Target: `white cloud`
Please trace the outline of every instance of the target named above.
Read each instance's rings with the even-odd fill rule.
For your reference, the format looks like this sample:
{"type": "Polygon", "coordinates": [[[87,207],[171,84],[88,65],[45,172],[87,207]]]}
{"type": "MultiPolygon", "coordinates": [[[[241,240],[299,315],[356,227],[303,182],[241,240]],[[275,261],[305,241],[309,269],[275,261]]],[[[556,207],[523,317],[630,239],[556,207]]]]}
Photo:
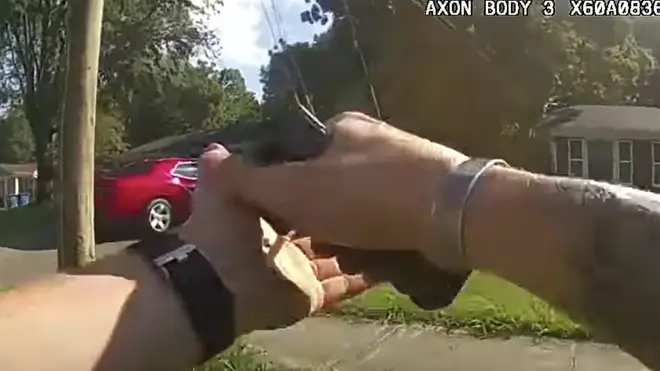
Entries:
{"type": "Polygon", "coordinates": [[[274,46],[273,32],[276,38],[283,37],[287,42],[308,41],[312,39],[315,33],[323,32],[324,26],[304,24],[300,21],[300,13],[308,5],[302,0],[227,0],[218,14],[208,19],[208,26],[219,34],[221,49],[221,61],[225,66],[240,69],[245,78],[249,89],[261,95],[261,85],[259,81],[259,68],[268,63],[268,50],[274,46]],[[273,9],[273,3],[277,6],[273,9]],[[273,30],[269,25],[269,20],[273,30]]]}
{"type": "Polygon", "coordinates": [[[260,34],[264,20],[261,0],[231,0],[226,2],[216,20],[212,20],[211,27],[217,30],[220,39],[222,50],[222,55],[228,62],[241,64],[251,66],[260,66],[268,62],[267,48],[259,45],[260,34]]]}

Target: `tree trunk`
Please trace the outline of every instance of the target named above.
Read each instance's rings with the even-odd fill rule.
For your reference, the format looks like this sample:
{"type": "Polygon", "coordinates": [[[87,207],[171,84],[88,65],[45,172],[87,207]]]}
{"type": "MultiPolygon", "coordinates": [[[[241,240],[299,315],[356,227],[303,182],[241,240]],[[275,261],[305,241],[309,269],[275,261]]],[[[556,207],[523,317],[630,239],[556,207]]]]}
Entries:
{"type": "Polygon", "coordinates": [[[47,144],[40,140],[37,140],[35,151],[35,155],[37,164],[37,178],[36,201],[38,205],[52,200],[53,190],[54,170],[53,159],[48,155],[47,148],[48,148],[47,144]]]}
{"type": "Polygon", "coordinates": [[[103,0],[73,0],[68,2],[69,12],[68,34],[69,38],[68,63],[63,128],[60,141],[61,197],[58,259],[59,269],[83,266],[94,259],[94,169],[94,144],[97,79],[103,7],[103,0]]]}

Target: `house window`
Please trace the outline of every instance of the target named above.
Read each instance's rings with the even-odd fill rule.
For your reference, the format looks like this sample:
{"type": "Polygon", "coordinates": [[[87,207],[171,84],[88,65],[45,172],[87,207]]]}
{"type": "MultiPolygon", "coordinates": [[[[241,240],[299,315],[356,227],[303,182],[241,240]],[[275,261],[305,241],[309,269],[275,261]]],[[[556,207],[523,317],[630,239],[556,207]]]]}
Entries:
{"type": "MultiPolygon", "coordinates": [[[[568,139],[568,164],[569,176],[576,177],[581,177],[585,178],[588,177],[587,164],[587,150],[586,141],[582,139],[568,139]]],[[[660,152],[658,154],[660,160],[660,152]]],[[[660,146],[657,148],[660,150],[660,146]]]]}
{"type": "Polygon", "coordinates": [[[653,183],[652,181],[654,187],[660,187],[660,142],[652,142],[652,171],[653,183]]]}
{"type": "Polygon", "coordinates": [[[555,140],[554,139],[550,141],[551,163],[551,170],[552,174],[557,174],[558,170],[557,165],[557,148],[555,140]]]}
{"type": "MultiPolygon", "coordinates": [[[[614,170],[613,168],[614,181],[619,183],[631,185],[633,182],[633,145],[631,141],[618,141],[614,143],[613,153],[614,161],[614,170]]],[[[660,155],[659,151],[658,155],[660,155]]]]}

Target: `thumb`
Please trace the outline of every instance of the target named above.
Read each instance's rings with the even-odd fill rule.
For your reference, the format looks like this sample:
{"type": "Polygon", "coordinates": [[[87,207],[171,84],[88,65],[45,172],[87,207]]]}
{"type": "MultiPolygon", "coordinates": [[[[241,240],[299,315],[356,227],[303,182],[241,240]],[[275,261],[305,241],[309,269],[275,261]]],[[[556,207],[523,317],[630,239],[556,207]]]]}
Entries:
{"type": "Polygon", "coordinates": [[[200,187],[204,190],[208,190],[216,188],[218,169],[221,163],[225,161],[230,155],[229,151],[221,145],[216,143],[213,143],[206,147],[205,151],[200,158],[198,166],[199,171],[196,188],[199,189],[200,187]]]}
{"type": "Polygon", "coordinates": [[[278,233],[283,234],[292,229],[322,238],[323,231],[319,231],[316,226],[321,225],[328,216],[338,212],[326,195],[332,194],[336,195],[340,193],[339,189],[344,182],[338,178],[338,169],[330,164],[314,160],[303,162],[295,162],[256,168],[242,157],[237,155],[233,155],[221,164],[220,178],[240,200],[257,209],[262,216],[271,223],[278,233]]]}

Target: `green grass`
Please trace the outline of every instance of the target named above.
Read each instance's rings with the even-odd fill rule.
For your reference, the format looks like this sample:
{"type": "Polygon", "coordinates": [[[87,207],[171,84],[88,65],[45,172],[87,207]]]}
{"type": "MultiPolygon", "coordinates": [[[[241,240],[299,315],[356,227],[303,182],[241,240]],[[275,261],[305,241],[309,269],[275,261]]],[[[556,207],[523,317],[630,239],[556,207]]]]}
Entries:
{"type": "Polygon", "coordinates": [[[0,246],[4,246],[19,245],[30,240],[54,223],[55,219],[55,213],[51,205],[28,205],[30,206],[5,210],[0,210],[0,246]]]}
{"type": "Polygon", "coordinates": [[[474,336],[482,337],[523,335],[578,339],[585,339],[589,337],[589,333],[548,304],[519,287],[491,275],[480,273],[474,273],[453,305],[445,310],[433,311],[425,311],[417,307],[407,298],[388,286],[376,288],[332,310],[330,314],[346,316],[352,318],[384,321],[394,323],[420,323],[442,327],[448,330],[463,330],[474,336]]]}
{"type": "Polygon", "coordinates": [[[284,366],[265,361],[260,356],[263,352],[249,345],[238,343],[217,357],[211,360],[204,365],[196,368],[192,371],[302,371],[290,369],[284,366]]]}

